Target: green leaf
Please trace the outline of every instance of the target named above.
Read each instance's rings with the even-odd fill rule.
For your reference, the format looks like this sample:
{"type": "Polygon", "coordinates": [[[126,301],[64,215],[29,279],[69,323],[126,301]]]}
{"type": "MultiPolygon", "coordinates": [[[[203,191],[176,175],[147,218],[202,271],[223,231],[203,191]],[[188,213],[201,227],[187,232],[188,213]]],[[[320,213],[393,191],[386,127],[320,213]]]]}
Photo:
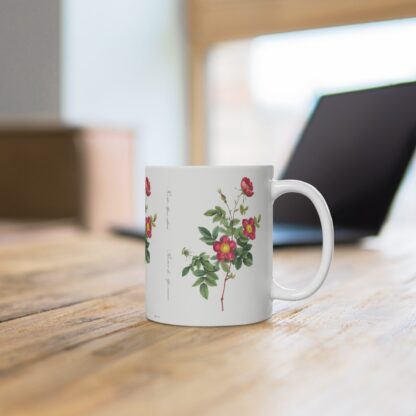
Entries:
{"type": "Polygon", "coordinates": [[[208,261],[203,261],[203,265],[205,270],[209,272],[213,272],[215,269],[215,267],[208,261]]]}
{"type": "Polygon", "coordinates": [[[201,277],[205,275],[205,271],[203,270],[198,270],[192,269],[192,274],[193,272],[194,276],[199,277],[201,277]]]}
{"type": "Polygon", "coordinates": [[[198,227],[199,230],[202,236],[206,238],[212,239],[211,233],[210,232],[207,228],[203,227],[198,227]]]}
{"type": "Polygon", "coordinates": [[[260,213],[258,217],[254,216],[254,223],[256,227],[256,228],[260,228],[260,225],[261,215],[260,213]]]}
{"type": "Polygon", "coordinates": [[[243,263],[247,266],[249,267],[253,265],[251,264],[253,264],[251,260],[250,260],[245,257],[243,259],[243,263]]]}
{"type": "Polygon", "coordinates": [[[216,261],[214,260],[218,260],[217,259],[216,255],[212,255],[214,256],[211,256],[211,260],[216,261]]]}
{"type": "Polygon", "coordinates": [[[251,266],[253,263],[253,258],[251,253],[247,253],[247,254],[243,259],[243,263],[247,266],[251,266]]]}
{"type": "Polygon", "coordinates": [[[201,238],[200,239],[200,240],[209,245],[213,245],[215,242],[215,240],[208,238],[203,237],[201,238]]]}
{"type": "Polygon", "coordinates": [[[205,281],[205,283],[209,286],[213,287],[217,286],[217,282],[215,280],[206,278],[205,281]]]}
{"type": "Polygon", "coordinates": [[[247,246],[248,240],[249,239],[243,239],[240,237],[241,238],[237,238],[237,244],[242,247],[245,248],[246,244],[247,246]]]}
{"type": "Polygon", "coordinates": [[[238,238],[242,235],[243,235],[242,232],[242,226],[241,226],[237,228],[234,228],[234,232],[233,237],[238,238]]]}
{"type": "Polygon", "coordinates": [[[182,277],[187,275],[191,267],[192,266],[188,266],[184,268],[183,267],[182,273],[182,277]]]}
{"type": "Polygon", "coordinates": [[[213,218],[213,222],[217,222],[221,220],[222,216],[218,214],[213,218]]]}
{"type": "Polygon", "coordinates": [[[230,226],[234,227],[236,225],[240,222],[238,219],[233,219],[232,221],[231,219],[230,226]]]}
{"type": "Polygon", "coordinates": [[[212,216],[216,215],[216,210],[214,209],[210,209],[203,214],[206,216],[212,216]]]}
{"type": "Polygon", "coordinates": [[[207,272],[207,278],[211,279],[212,280],[218,280],[218,277],[216,273],[214,272],[207,272]]]}
{"type": "Polygon", "coordinates": [[[228,220],[225,218],[221,218],[220,223],[222,225],[226,228],[230,227],[229,226],[228,220]]]}
{"type": "Polygon", "coordinates": [[[192,286],[193,287],[198,286],[205,281],[204,277],[199,277],[201,278],[198,278],[192,286]]]}
{"type": "Polygon", "coordinates": [[[218,237],[219,231],[220,231],[220,227],[218,226],[216,226],[213,231],[212,233],[212,237],[215,241],[218,237]]]}
{"type": "Polygon", "coordinates": [[[224,272],[228,272],[229,270],[229,265],[228,265],[224,262],[220,262],[220,265],[222,269],[224,272]]]}
{"type": "Polygon", "coordinates": [[[200,292],[202,296],[206,299],[208,299],[208,293],[209,293],[207,284],[203,283],[200,286],[200,292]]]}
{"type": "Polygon", "coordinates": [[[146,247],[145,252],[145,257],[146,263],[150,263],[150,252],[146,247]]]}
{"type": "Polygon", "coordinates": [[[226,214],[225,210],[223,208],[219,206],[215,206],[215,208],[217,212],[218,215],[225,216],[226,214]]]}

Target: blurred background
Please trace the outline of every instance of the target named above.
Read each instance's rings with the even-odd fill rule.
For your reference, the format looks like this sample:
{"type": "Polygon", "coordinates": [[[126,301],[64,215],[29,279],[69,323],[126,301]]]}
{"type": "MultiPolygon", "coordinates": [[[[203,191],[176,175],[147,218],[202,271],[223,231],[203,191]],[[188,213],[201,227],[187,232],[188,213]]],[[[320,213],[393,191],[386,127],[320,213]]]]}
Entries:
{"type": "MultiPolygon", "coordinates": [[[[273,164],[277,177],[283,169],[318,98],[323,94],[416,80],[416,17],[416,2],[401,0],[338,2],[326,0],[45,0],[0,0],[0,234],[9,241],[23,225],[42,231],[70,224],[96,230],[106,230],[115,226],[131,225],[142,226],[144,221],[144,165],[219,164],[273,164]]],[[[413,158],[390,214],[389,222],[414,222],[416,209],[416,170],[413,158]]]]}

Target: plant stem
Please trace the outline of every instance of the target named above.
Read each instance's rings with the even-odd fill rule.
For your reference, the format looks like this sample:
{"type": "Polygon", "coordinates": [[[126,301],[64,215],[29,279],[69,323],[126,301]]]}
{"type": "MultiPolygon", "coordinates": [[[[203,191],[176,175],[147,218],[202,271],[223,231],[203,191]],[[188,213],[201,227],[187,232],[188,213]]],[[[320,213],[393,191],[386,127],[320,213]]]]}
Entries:
{"type": "MultiPolygon", "coordinates": [[[[229,213],[229,220],[231,224],[235,217],[236,210],[241,197],[243,195],[241,191],[236,200],[234,202],[234,207],[232,212],[230,208],[227,200],[224,201],[229,213]]],[[[222,313],[224,310],[224,296],[226,287],[226,283],[229,278],[229,274],[231,270],[231,264],[230,262],[228,270],[225,276],[221,298],[221,303],[222,313]]],[[[232,238],[234,238],[234,225],[231,225],[231,228],[232,238]]]]}
{"type": "MultiPolygon", "coordinates": [[[[236,210],[240,200],[242,193],[240,193],[238,197],[235,201],[234,207],[231,219],[231,224],[234,221],[236,210]]],[[[231,226],[232,237],[234,238],[234,225],[231,226]]]]}
{"type": "MultiPolygon", "coordinates": [[[[227,201],[224,201],[229,213],[229,219],[231,224],[235,217],[235,213],[241,197],[243,195],[241,191],[236,200],[234,202],[234,207],[232,212],[227,201]]],[[[231,225],[232,238],[233,237],[234,239],[234,225],[231,225]]]]}
{"type": "Polygon", "coordinates": [[[224,297],[226,285],[226,283],[228,279],[228,273],[224,279],[223,289],[221,299],[221,307],[223,313],[224,310],[224,297]]]}
{"type": "Polygon", "coordinates": [[[229,281],[229,276],[228,278],[231,268],[231,264],[230,264],[227,272],[224,279],[223,289],[221,297],[221,303],[222,313],[224,310],[224,296],[226,287],[226,283],[228,279],[229,281]]]}
{"type": "Polygon", "coordinates": [[[229,217],[230,221],[232,219],[232,215],[231,210],[228,204],[227,200],[223,202],[225,203],[225,204],[229,213],[229,217]]]}

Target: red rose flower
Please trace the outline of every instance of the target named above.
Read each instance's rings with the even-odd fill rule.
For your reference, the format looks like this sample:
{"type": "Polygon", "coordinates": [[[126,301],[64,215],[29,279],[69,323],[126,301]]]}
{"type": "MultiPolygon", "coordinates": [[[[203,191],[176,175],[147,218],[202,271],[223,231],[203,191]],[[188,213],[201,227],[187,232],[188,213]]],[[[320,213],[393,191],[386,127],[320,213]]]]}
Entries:
{"type": "Polygon", "coordinates": [[[247,177],[243,177],[241,181],[241,189],[244,194],[249,197],[253,196],[254,194],[253,188],[254,189],[252,181],[248,178],[247,177]]]}
{"type": "Polygon", "coordinates": [[[151,188],[150,181],[148,177],[146,177],[145,182],[145,191],[147,196],[150,196],[151,194],[151,188]]]}
{"type": "Polygon", "coordinates": [[[216,254],[218,260],[221,261],[231,261],[235,259],[235,255],[236,243],[227,236],[222,236],[219,241],[216,241],[213,246],[214,251],[218,254],[216,254]]]}
{"type": "Polygon", "coordinates": [[[146,218],[146,222],[145,229],[147,239],[152,237],[152,220],[151,216],[147,216],[146,218]]]}
{"type": "Polygon", "coordinates": [[[243,234],[250,239],[253,240],[255,239],[256,227],[255,228],[254,218],[250,218],[248,219],[243,219],[242,222],[243,230],[243,234]]]}

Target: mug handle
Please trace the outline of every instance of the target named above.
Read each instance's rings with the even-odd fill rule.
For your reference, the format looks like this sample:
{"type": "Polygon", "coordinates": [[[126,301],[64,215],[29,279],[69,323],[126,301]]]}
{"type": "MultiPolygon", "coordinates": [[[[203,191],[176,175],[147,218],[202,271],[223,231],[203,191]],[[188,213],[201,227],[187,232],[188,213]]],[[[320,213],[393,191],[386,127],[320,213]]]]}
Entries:
{"type": "Polygon", "coordinates": [[[271,295],[273,299],[288,300],[300,300],[308,297],[314,294],[322,285],[328,273],[333,254],[334,246],[334,233],[332,219],[327,205],[323,197],[319,191],[311,185],[301,181],[293,180],[271,180],[271,193],[272,203],[280,196],[287,193],[298,193],[307,197],[313,204],[319,216],[321,225],[323,238],[321,262],[318,271],[312,280],[305,287],[298,289],[287,288],[279,284],[273,278],[272,290],[271,295]]]}

